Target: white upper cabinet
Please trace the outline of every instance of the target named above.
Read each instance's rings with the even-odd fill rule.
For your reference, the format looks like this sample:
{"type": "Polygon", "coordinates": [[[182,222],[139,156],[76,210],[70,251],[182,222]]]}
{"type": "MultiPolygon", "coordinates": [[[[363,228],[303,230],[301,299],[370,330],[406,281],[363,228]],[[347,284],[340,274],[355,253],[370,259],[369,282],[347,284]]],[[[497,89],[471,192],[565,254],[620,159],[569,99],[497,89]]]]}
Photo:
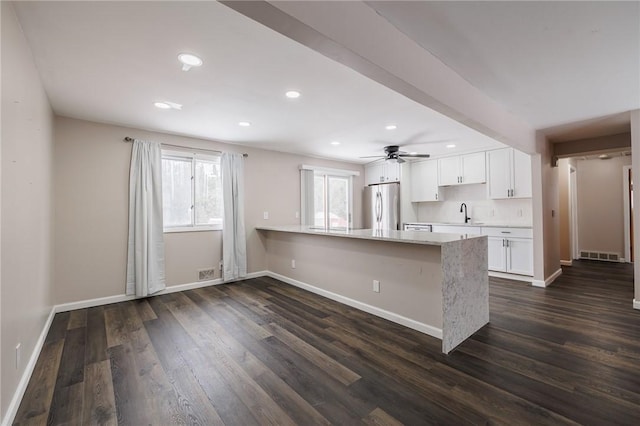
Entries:
{"type": "Polygon", "coordinates": [[[482,183],[486,182],[486,161],[484,152],[468,154],[458,156],[448,157],[442,158],[438,160],[438,170],[439,186],[445,186],[467,184],[482,183]]]}
{"type": "Polygon", "coordinates": [[[513,154],[513,190],[512,197],[519,198],[527,198],[532,197],[532,181],[531,160],[530,156],[512,148],[513,154]]]}
{"type": "Polygon", "coordinates": [[[384,173],[383,168],[384,162],[374,162],[376,163],[367,164],[365,167],[365,185],[370,185],[372,184],[384,182],[384,173]]]}
{"type": "Polygon", "coordinates": [[[385,182],[400,182],[401,171],[400,170],[401,164],[396,162],[385,161],[383,166],[385,170],[384,174],[385,182]]]}
{"type": "Polygon", "coordinates": [[[488,170],[488,198],[493,199],[518,198],[527,198],[532,196],[531,181],[531,165],[530,156],[512,148],[504,148],[486,152],[486,162],[488,170]]]}
{"type": "Polygon", "coordinates": [[[365,185],[369,185],[378,183],[393,182],[400,182],[400,164],[388,161],[376,161],[376,162],[365,165],[365,185]]]}
{"type": "Polygon", "coordinates": [[[437,160],[428,160],[426,161],[415,162],[411,164],[410,194],[411,202],[441,201],[438,183],[438,164],[437,160]]]}

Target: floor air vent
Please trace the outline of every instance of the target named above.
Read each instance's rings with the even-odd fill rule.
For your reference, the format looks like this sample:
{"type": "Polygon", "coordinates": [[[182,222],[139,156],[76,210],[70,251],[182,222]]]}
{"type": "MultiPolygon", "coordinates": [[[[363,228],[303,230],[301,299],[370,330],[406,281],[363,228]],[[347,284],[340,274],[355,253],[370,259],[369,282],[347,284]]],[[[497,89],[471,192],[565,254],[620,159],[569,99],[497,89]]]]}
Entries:
{"type": "Polygon", "coordinates": [[[598,252],[588,251],[580,251],[580,258],[584,259],[604,261],[619,262],[620,260],[619,254],[615,253],[598,252]]]}
{"type": "Polygon", "coordinates": [[[215,275],[215,267],[214,269],[209,269],[197,271],[199,272],[199,281],[211,280],[214,279],[215,275]]]}

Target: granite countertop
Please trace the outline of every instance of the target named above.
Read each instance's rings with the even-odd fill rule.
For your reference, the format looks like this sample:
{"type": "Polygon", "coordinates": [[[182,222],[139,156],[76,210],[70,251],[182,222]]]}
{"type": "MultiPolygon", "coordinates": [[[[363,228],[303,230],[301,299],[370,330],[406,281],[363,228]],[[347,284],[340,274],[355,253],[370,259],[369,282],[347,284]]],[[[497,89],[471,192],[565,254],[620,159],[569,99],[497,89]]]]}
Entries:
{"type": "Polygon", "coordinates": [[[299,225],[287,225],[283,226],[256,226],[257,230],[328,236],[381,241],[398,242],[416,244],[441,246],[451,242],[458,241],[462,239],[485,238],[485,236],[477,235],[468,235],[461,233],[435,233],[415,231],[382,230],[366,229],[353,229],[339,230],[314,227],[299,225]]]}
{"type": "Polygon", "coordinates": [[[408,222],[404,224],[411,225],[417,224],[422,225],[442,225],[449,226],[472,227],[484,227],[507,228],[516,228],[531,229],[533,225],[519,224],[504,224],[489,222],[479,222],[467,223],[467,224],[459,222],[454,223],[450,222],[408,222]]]}

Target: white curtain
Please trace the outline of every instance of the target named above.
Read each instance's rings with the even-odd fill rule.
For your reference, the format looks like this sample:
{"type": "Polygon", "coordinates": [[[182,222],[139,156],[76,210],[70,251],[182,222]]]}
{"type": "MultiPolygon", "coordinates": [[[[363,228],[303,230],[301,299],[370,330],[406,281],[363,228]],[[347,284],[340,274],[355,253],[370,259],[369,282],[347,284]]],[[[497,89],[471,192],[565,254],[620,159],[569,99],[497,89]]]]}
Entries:
{"type": "Polygon", "coordinates": [[[244,220],[244,159],[242,154],[222,153],[221,164],[224,212],[223,219],[223,280],[227,281],[245,277],[247,273],[246,244],[246,238],[244,220]]]}
{"type": "Polygon", "coordinates": [[[128,253],[126,294],[142,297],[155,293],[165,288],[165,270],[162,207],[162,164],[160,143],[135,140],[133,144],[130,172],[129,217],[128,253]]]}

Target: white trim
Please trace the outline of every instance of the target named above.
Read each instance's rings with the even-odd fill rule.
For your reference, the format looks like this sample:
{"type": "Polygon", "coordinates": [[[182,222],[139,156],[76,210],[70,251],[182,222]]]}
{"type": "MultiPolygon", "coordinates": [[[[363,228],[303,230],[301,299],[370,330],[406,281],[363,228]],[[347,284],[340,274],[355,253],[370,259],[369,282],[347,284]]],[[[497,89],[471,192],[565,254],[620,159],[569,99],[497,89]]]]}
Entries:
{"type": "Polygon", "coordinates": [[[572,260],[560,260],[560,265],[563,266],[572,266],[572,260]]]}
{"type": "Polygon", "coordinates": [[[622,170],[623,180],[623,203],[624,225],[624,259],[631,259],[631,249],[630,226],[630,218],[629,211],[630,207],[629,190],[630,183],[628,178],[629,172],[633,166],[623,166],[622,170]]]}
{"type": "Polygon", "coordinates": [[[552,284],[562,273],[562,269],[560,268],[557,270],[546,279],[544,281],[540,280],[533,280],[532,282],[532,286],[543,288],[545,288],[552,284]]]}
{"type": "Polygon", "coordinates": [[[319,166],[307,165],[303,164],[298,168],[301,170],[311,170],[315,172],[318,172],[330,174],[337,176],[360,176],[360,171],[340,169],[328,168],[319,166]]]}
{"type": "Polygon", "coordinates": [[[488,275],[491,277],[495,277],[514,280],[519,281],[527,282],[531,282],[533,281],[533,277],[529,276],[514,274],[496,271],[488,271],[488,275]]]}
{"type": "Polygon", "coordinates": [[[296,287],[304,289],[311,292],[352,307],[407,327],[437,338],[442,340],[442,329],[425,324],[386,310],[328,291],[300,281],[269,271],[266,275],[296,287]]]}
{"type": "Polygon", "coordinates": [[[21,377],[2,422],[2,426],[8,426],[12,424],[14,420],[23,397],[44,344],[46,337],[56,312],[54,305],[51,310],[40,335],[37,340],[26,367],[21,377]]]}
{"type": "MultiPolygon", "coordinates": [[[[171,286],[150,296],[154,296],[190,290],[205,287],[225,284],[246,279],[251,279],[268,275],[268,271],[259,271],[246,274],[247,276],[234,280],[224,281],[220,278],[215,279],[171,286]]],[[[54,307],[56,313],[82,309],[137,299],[136,297],[123,294],[119,295],[111,296],[61,304],[54,307]]]]}
{"type": "Polygon", "coordinates": [[[637,310],[640,310],[640,300],[636,300],[634,297],[633,302],[633,308],[637,310]]]}

